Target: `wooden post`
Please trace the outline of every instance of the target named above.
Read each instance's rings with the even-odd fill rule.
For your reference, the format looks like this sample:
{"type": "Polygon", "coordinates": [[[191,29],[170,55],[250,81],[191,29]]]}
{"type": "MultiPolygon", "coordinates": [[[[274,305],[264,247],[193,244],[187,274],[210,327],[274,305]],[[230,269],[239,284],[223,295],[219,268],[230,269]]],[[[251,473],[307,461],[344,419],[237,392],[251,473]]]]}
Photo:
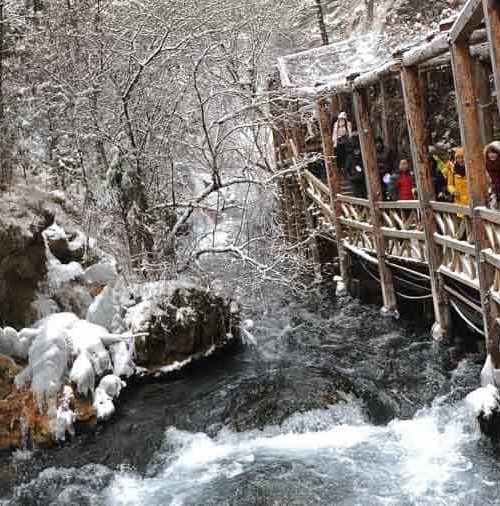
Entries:
{"type": "MultiPolygon", "coordinates": [[[[305,241],[308,237],[308,222],[307,199],[303,198],[302,186],[300,177],[300,173],[302,169],[298,169],[295,177],[296,181],[294,185],[296,193],[296,204],[297,222],[299,231],[298,235],[300,242],[305,241]]],[[[295,163],[301,163],[301,155],[306,152],[306,144],[304,131],[300,115],[298,103],[294,110],[295,113],[294,124],[292,131],[293,138],[292,147],[293,158],[295,159],[295,163]]]]}
{"type": "Polygon", "coordinates": [[[316,104],[322,142],[324,161],[330,196],[330,207],[332,211],[332,221],[335,231],[336,240],[339,259],[340,274],[346,286],[349,281],[348,276],[349,270],[347,264],[348,259],[343,242],[343,232],[339,221],[341,214],[340,204],[337,200],[337,195],[340,189],[340,185],[334,153],[334,148],[332,136],[332,132],[328,110],[328,105],[324,99],[319,99],[316,104]]]}
{"type": "Polygon", "coordinates": [[[497,104],[500,112],[500,0],[483,0],[484,19],[485,19],[489,43],[495,85],[497,98],[497,104]]]}
{"type": "Polygon", "coordinates": [[[474,63],[474,68],[475,74],[474,78],[476,95],[478,100],[478,109],[479,113],[480,129],[482,144],[485,145],[492,141],[493,135],[492,120],[490,110],[491,100],[492,98],[490,85],[489,72],[487,65],[479,59],[476,59],[474,63]]]}
{"type": "Polygon", "coordinates": [[[385,146],[391,146],[392,145],[387,116],[387,93],[386,86],[384,80],[380,80],[380,93],[381,115],[381,120],[382,132],[385,146]]]}
{"type": "Polygon", "coordinates": [[[474,83],[474,63],[469,51],[467,40],[458,39],[451,45],[452,63],[456,92],[462,142],[464,147],[471,208],[473,229],[482,308],[486,339],[487,344],[491,333],[495,330],[496,309],[493,303],[490,309],[489,290],[493,283],[494,271],[481,258],[481,251],[489,247],[485,229],[481,219],[475,208],[488,205],[488,179],[484,164],[483,150],[480,132],[478,106],[474,83]]]}
{"type": "Polygon", "coordinates": [[[367,186],[372,218],[373,230],[377,256],[383,298],[385,310],[389,312],[395,312],[397,308],[397,304],[393,282],[392,272],[385,262],[386,241],[381,231],[381,227],[383,222],[382,213],[380,212],[379,203],[382,199],[382,192],[377,163],[375,140],[370,122],[367,92],[365,89],[359,90],[354,90],[354,107],[366,177],[367,177],[367,186]]]}
{"type": "Polygon", "coordinates": [[[432,172],[429,160],[427,123],[425,107],[425,89],[417,67],[402,67],[401,78],[407,120],[420,205],[422,212],[422,219],[425,229],[426,247],[433,299],[435,318],[441,329],[441,336],[447,339],[451,337],[451,320],[447,294],[444,288],[444,282],[438,270],[443,260],[442,248],[434,241],[434,234],[438,229],[430,202],[436,198],[432,172]]]}

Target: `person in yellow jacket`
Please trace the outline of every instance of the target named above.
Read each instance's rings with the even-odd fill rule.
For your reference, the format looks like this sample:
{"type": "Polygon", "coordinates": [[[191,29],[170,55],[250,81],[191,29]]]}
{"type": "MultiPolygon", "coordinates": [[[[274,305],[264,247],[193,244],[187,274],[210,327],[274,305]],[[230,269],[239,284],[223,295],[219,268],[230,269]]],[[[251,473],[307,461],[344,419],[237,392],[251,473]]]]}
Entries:
{"type": "Polygon", "coordinates": [[[448,187],[448,192],[454,196],[454,203],[461,205],[468,206],[470,201],[469,196],[468,185],[465,165],[464,152],[463,148],[460,147],[455,150],[455,162],[452,169],[448,173],[447,183],[448,187]]]}

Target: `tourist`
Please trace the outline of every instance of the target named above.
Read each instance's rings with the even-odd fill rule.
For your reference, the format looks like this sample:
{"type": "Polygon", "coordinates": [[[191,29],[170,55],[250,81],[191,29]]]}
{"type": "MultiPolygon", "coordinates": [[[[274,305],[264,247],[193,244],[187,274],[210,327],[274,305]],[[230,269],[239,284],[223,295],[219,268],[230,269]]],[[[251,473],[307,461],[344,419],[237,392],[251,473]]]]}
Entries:
{"type": "Polygon", "coordinates": [[[446,180],[442,172],[439,168],[438,162],[434,156],[430,156],[429,161],[431,173],[435,195],[437,201],[446,202],[453,202],[453,197],[448,193],[447,187],[446,180]]]}
{"type": "Polygon", "coordinates": [[[348,144],[348,154],[346,164],[346,172],[351,184],[353,195],[358,198],[366,198],[367,194],[363,163],[362,155],[360,145],[358,134],[354,132],[348,144]]]}
{"type": "Polygon", "coordinates": [[[500,141],[494,141],[486,146],[484,152],[486,169],[491,183],[492,200],[495,204],[494,207],[496,207],[500,193],[500,141]]]}
{"type": "Polygon", "coordinates": [[[392,196],[394,200],[413,200],[415,187],[414,180],[412,174],[410,170],[410,165],[407,159],[401,159],[399,166],[399,173],[393,177],[393,191],[392,196]]]}
{"type": "Polygon", "coordinates": [[[345,112],[341,112],[338,117],[335,123],[333,133],[333,141],[336,152],[337,164],[340,174],[345,175],[345,171],[347,158],[347,153],[346,148],[352,133],[352,125],[345,112]]]}
{"type": "Polygon", "coordinates": [[[460,147],[455,149],[454,156],[455,162],[452,169],[449,174],[447,183],[448,185],[448,191],[454,198],[454,202],[459,205],[468,206],[469,204],[469,196],[464,154],[464,149],[460,147]]]}
{"type": "Polygon", "coordinates": [[[375,142],[376,148],[377,166],[382,189],[383,197],[385,201],[389,199],[390,188],[392,177],[392,171],[389,152],[386,148],[383,141],[382,137],[377,137],[375,142]]]}

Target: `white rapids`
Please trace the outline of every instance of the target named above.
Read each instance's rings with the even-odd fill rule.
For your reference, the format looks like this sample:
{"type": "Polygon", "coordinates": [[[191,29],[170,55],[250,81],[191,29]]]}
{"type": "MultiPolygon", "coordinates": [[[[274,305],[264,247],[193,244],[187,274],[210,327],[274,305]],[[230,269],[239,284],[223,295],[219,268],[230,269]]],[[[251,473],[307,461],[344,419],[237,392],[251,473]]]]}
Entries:
{"type": "Polygon", "coordinates": [[[213,439],[202,433],[194,434],[170,428],[166,431],[165,446],[153,463],[148,477],[142,478],[133,473],[125,472],[117,474],[105,492],[105,504],[112,506],[161,505],[310,505],[419,505],[440,506],[486,504],[500,504],[497,488],[499,466],[492,455],[479,449],[480,437],[473,426],[471,415],[463,402],[455,405],[438,405],[420,412],[414,419],[406,421],[397,420],[384,427],[376,427],[363,420],[359,410],[351,407],[334,407],[326,411],[315,411],[293,416],[281,426],[243,433],[222,431],[213,439]]]}

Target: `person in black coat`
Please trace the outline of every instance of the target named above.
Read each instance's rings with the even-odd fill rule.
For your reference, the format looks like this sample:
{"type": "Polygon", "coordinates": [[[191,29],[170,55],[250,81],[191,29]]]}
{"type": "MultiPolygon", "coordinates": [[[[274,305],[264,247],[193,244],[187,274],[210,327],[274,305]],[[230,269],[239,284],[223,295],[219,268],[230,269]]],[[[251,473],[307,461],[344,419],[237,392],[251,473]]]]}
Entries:
{"type": "Polygon", "coordinates": [[[353,195],[358,198],[367,198],[367,194],[365,176],[362,155],[358,135],[356,132],[352,134],[347,147],[346,168],[346,173],[351,185],[353,195]]]}

